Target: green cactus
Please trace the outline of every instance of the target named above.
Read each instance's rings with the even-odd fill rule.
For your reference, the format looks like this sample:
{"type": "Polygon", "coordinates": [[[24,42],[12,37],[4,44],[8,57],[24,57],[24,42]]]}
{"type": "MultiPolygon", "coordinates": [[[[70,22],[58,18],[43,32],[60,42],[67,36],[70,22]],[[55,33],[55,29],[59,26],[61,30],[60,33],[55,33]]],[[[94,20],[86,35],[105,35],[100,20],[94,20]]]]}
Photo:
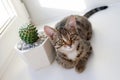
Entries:
{"type": "Polygon", "coordinates": [[[29,25],[26,25],[19,29],[19,35],[22,40],[26,43],[28,44],[32,44],[36,42],[39,38],[38,36],[38,32],[35,26],[31,24],[27,24],[29,25]]]}

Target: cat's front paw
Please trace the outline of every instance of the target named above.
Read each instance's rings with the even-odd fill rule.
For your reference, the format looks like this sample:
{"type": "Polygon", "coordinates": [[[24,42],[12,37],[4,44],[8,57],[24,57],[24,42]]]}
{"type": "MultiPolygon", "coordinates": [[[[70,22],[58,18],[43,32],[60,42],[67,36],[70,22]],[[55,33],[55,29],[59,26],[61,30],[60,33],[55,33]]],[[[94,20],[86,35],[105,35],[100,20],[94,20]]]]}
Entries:
{"type": "Polygon", "coordinates": [[[75,68],[76,72],[81,73],[85,70],[85,66],[83,65],[76,65],[75,68]]]}
{"type": "Polygon", "coordinates": [[[82,60],[81,60],[76,64],[75,68],[76,72],[81,73],[85,70],[85,65],[86,63],[82,60]]]}
{"type": "Polygon", "coordinates": [[[60,57],[57,57],[56,59],[57,63],[61,65],[62,67],[66,69],[70,69],[74,67],[75,66],[75,62],[74,62],[70,60],[66,60],[60,57]]]}

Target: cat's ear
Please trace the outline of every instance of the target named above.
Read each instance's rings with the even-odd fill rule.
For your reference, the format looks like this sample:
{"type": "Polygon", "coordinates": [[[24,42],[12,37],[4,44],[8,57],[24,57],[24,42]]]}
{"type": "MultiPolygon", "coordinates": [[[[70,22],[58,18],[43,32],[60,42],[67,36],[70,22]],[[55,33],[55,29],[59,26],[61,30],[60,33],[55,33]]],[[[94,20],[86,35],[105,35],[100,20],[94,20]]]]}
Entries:
{"type": "Polygon", "coordinates": [[[44,31],[49,38],[53,40],[53,39],[56,34],[56,33],[55,29],[52,28],[48,26],[44,26],[44,31]]]}
{"type": "Polygon", "coordinates": [[[75,16],[71,15],[68,19],[66,24],[66,28],[71,29],[75,29],[76,27],[76,20],[75,16]]]}

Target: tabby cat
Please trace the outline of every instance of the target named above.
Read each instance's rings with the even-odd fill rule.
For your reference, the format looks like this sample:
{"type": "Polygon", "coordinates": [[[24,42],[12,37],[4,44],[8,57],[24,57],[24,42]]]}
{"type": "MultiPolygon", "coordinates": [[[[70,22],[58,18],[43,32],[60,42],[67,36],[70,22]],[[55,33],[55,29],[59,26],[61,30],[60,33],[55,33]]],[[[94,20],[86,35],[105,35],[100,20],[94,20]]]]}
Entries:
{"type": "Polygon", "coordinates": [[[56,24],[56,25],[55,29],[48,26],[46,26],[45,25],[44,30],[46,34],[49,38],[51,42],[55,48],[57,53],[57,55],[56,59],[58,63],[59,64],[63,67],[67,69],[74,68],[75,66],[75,70],[80,73],[84,71],[86,63],[87,63],[88,59],[90,56],[92,52],[92,48],[90,43],[89,40],[91,39],[92,35],[92,29],[91,24],[88,20],[87,18],[88,18],[95,13],[101,10],[103,10],[107,8],[109,6],[100,6],[102,7],[98,7],[94,9],[93,9],[85,14],[84,16],[75,15],[71,15],[65,18],[56,24]]]}

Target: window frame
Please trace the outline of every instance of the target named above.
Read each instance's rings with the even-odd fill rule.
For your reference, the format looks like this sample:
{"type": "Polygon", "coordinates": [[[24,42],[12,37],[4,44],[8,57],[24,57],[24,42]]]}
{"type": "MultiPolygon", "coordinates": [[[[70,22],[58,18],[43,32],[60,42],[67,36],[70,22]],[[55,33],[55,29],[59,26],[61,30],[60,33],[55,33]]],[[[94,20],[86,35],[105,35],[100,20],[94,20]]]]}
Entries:
{"type": "Polygon", "coordinates": [[[15,11],[11,3],[11,0],[1,0],[1,1],[3,5],[2,5],[6,11],[8,15],[8,17],[5,22],[4,22],[2,26],[0,26],[0,35],[6,30],[8,26],[12,21],[15,17],[16,15],[15,11]]]}

